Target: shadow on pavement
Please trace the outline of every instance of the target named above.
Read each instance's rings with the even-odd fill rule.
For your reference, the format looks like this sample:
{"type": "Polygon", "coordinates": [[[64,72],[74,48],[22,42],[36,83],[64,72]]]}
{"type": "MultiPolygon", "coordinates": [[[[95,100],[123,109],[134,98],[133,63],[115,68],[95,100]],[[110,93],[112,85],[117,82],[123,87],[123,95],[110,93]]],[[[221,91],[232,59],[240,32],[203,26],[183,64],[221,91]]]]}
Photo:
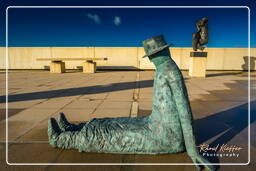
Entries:
{"type": "MultiPolygon", "coordinates": [[[[48,98],[61,97],[65,97],[79,95],[84,95],[101,93],[117,91],[124,90],[132,89],[136,88],[136,84],[139,83],[140,88],[152,87],[153,85],[153,80],[146,80],[137,82],[136,81],[132,82],[115,83],[107,85],[100,85],[84,87],[63,89],[53,90],[38,92],[19,94],[9,95],[8,98],[8,102],[24,101],[29,100],[44,99],[48,98]]],[[[6,102],[5,96],[0,96],[0,103],[5,103],[5,100],[6,102]]]]}
{"type": "MultiPolygon", "coordinates": [[[[203,118],[194,120],[193,124],[194,130],[196,136],[197,144],[198,145],[205,143],[210,140],[210,139],[219,135],[221,135],[219,137],[211,142],[210,141],[209,147],[214,147],[218,145],[219,144],[226,144],[242,131],[248,127],[248,103],[246,103],[224,111],[207,116],[203,118]]],[[[254,123],[256,119],[255,114],[256,116],[256,101],[251,101],[251,113],[250,124],[254,123]]],[[[151,111],[152,110],[140,110],[139,113],[139,117],[150,115],[151,111]]],[[[216,157],[211,157],[208,157],[208,160],[213,163],[219,163],[219,159],[216,157]]],[[[247,139],[244,140],[247,141],[247,139]]]]}
{"type": "MultiPolygon", "coordinates": [[[[25,109],[8,109],[8,117],[10,117],[17,114],[23,110],[25,109]]],[[[0,109],[0,121],[4,120],[5,118],[6,120],[6,109],[0,109]]]]}
{"type": "Polygon", "coordinates": [[[231,72],[222,72],[224,73],[219,73],[207,74],[206,77],[213,77],[220,76],[233,75],[238,75],[244,73],[242,72],[235,72],[237,73],[231,72]]]}
{"type": "MultiPolygon", "coordinates": [[[[230,109],[205,117],[201,119],[198,119],[194,121],[194,128],[198,145],[204,143],[214,137],[218,137],[216,139],[209,143],[209,147],[216,147],[219,143],[219,145],[226,144],[229,142],[237,135],[242,131],[248,127],[248,125],[254,123],[256,118],[255,115],[256,110],[255,105],[256,105],[256,101],[251,101],[251,113],[250,122],[249,124],[248,113],[248,103],[240,105],[230,109]]],[[[211,162],[218,163],[218,158],[216,157],[210,157],[208,158],[211,162]]],[[[245,142],[235,142],[238,144],[243,143],[247,143],[248,139],[246,138],[241,140],[245,142]]]]}
{"type": "MultiPolygon", "coordinates": [[[[37,92],[29,93],[18,94],[8,95],[8,102],[26,101],[29,100],[43,99],[59,97],[65,97],[79,95],[85,95],[101,93],[112,92],[116,91],[127,90],[136,88],[136,84],[140,86],[137,88],[142,88],[153,87],[153,80],[144,80],[142,81],[126,82],[109,84],[107,85],[100,85],[84,87],[74,88],[70,88],[53,90],[37,92]]],[[[5,103],[6,101],[6,97],[4,96],[0,96],[0,103],[5,103]]],[[[188,78],[184,78],[184,80],[190,79],[188,78]]]]}

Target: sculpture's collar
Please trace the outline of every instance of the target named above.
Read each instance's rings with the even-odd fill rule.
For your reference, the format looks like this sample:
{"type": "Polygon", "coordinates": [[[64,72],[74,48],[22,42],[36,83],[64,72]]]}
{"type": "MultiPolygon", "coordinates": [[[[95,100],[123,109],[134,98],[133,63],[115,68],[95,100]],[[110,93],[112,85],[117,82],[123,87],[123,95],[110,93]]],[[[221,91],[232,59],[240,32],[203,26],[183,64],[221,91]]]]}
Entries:
{"type": "Polygon", "coordinates": [[[161,66],[161,64],[165,63],[165,62],[170,60],[171,56],[170,58],[170,53],[168,48],[165,49],[149,57],[150,61],[153,62],[156,67],[157,70],[161,69],[162,64],[161,66]]]}

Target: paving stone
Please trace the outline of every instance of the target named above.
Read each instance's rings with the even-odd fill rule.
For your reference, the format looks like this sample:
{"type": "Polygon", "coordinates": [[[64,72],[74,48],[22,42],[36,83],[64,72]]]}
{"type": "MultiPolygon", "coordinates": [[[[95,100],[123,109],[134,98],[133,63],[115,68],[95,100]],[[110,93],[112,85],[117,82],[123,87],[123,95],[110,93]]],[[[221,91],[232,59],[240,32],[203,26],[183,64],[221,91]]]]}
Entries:
{"type": "Polygon", "coordinates": [[[151,98],[141,98],[139,97],[138,101],[141,102],[152,102],[154,100],[151,98]]]}
{"type": "Polygon", "coordinates": [[[30,130],[22,136],[17,139],[16,141],[19,142],[41,142],[43,141],[48,142],[48,136],[47,131],[48,127],[48,123],[49,122],[45,121],[41,123],[36,125],[33,129],[30,130]]]}
{"type": "Polygon", "coordinates": [[[62,152],[57,159],[56,162],[63,163],[121,163],[122,161],[123,155],[121,154],[100,153],[87,153],[79,152],[76,150],[66,150],[62,152]]]}
{"type": "Polygon", "coordinates": [[[176,154],[163,154],[149,155],[147,154],[135,155],[135,162],[140,163],[191,163],[191,159],[188,157],[186,153],[178,153],[176,154]]]}
{"type": "Polygon", "coordinates": [[[38,99],[36,100],[26,100],[24,101],[20,100],[22,101],[10,102],[8,104],[8,108],[12,108],[19,109],[28,108],[33,106],[46,100],[44,99],[38,99]]]}
{"type": "Polygon", "coordinates": [[[107,97],[107,99],[111,100],[115,100],[116,102],[116,100],[123,101],[132,101],[133,99],[133,92],[124,93],[120,92],[111,92],[107,97]]]}
{"type": "MultiPolygon", "coordinates": [[[[239,107],[241,105],[246,104],[243,102],[238,102],[222,101],[206,102],[208,101],[202,102],[198,102],[199,101],[195,102],[191,102],[192,106],[192,110],[193,110],[193,106],[201,106],[196,115],[201,116],[199,115],[203,116],[205,113],[205,116],[209,116],[211,114],[215,114],[220,113],[226,110],[230,110],[234,108],[239,107]],[[199,104],[196,104],[197,103],[199,104]]],[[[195,114],[194,112],[193,114],[195,114]]]]}
{"type": "Polygon", "coordinates": [[[52,148],[49,144],[37,143],[13,143],[15,144],[11,144],[8,149],[8,162],[11,163],[50,163],[55,162],[58,156],[62,150],[54,148],[52,148]]]}
{"type": "MultiPolygon", "coordinates": [[[[234,97],[234,93],[230,92],[226,92],[220,91],[222,92],[212,92],[214,96],[218,97],[219,98],[223,101],[239,101],[244,102],[248,101],[248,95],[243,93],[241,94],[239,94],[234,97]]],[[[234,92],[237,93],[237,92],[238,91],[234,92]]]]}
{"type": "Polygon", "coordinates": [[[96,100],[82,99],[78,99],[80,100],[76,100],[66,106],[65,105],[65,109],[69,108],[72,109],[86,109],[93,108],[93,109],[97,107],[102,101],[103,100],[96,100]]]}
{"type": "Polygon", "coordinates": [[[107,118],[118,117],[129,117],[130,115],[130,109],[128,108],[126,109],[97,109],[91,116],[91,118],[102,118],[109,117],[107,118]]]}
{"type": "Polygon", "coordinates": [[[151,87],[141,88],[139,88],[139,91],[142,93],[152,93],[153,91],[152,87],[153,88],[153,86],[151,87]]]}
{"type": "Polygon", "coordinates": [[[56,112],[57,109],[51,108],[37,109],[39,108],[30,108],[25,110],[15,115],[10,117],[8,120],[11,121],[30,121],[39,122],[43,120],[47,119],[56,112]]]}
{"type": "Polygon", "coordinates": [[[146,116],[150,115],[152,111],[152,102],[150,101],[139,101],[139,108],[138,115],[139,117],[146,116]]]}
{"type": "Polygon", "coordinates": [[[81,121],[81,122],[90,120],[90,117],[92,113],[95,109],[91,108],[77,109],[64,108],[62,109],[57,112],[52,116],[50,116],[56,118],[58,117],[60,112],[63,112],[69,121],[81,121]]]}
{"type": "Polygon", "coordinates": [[[53,98],[49,100],[48,100],[34,106],[32,107],[35,109],[59,109],[70,103],[73,100],[69,98],[53,98]]]}
{"type": "Polygon", "coordinates": [[[194,100],[196,101],[191,101],[190,103],[192,110],[192,112],[194,119],[200,118],[204,117],[209,116],[214,113],[212,110],[209,110],[209,106],[211,106],[211,102],[212,103],[214,102],[202,101],[194,100]]]}
{"type": "MultiPolygon", "coordinates": [[[[25,109],[14,109],[8,108],[7,114],[9,118],[10,117],[14,115],[15,115],[25,109]]],[[[5,120],[6,120],[6,109],[0,109],[0,121],[5,120]]]]}
{"type": "Polygon", "coordinates": [[[139,108],[142,109],[151,110],[152,108],[152,102],[150,101],[139,101],[139,108]]]}
{"type": "Polygon", "coordinates": [[[0,143],[0,152],[1,152],[5,151],[6,145],[5,147],[5,143],[0,143]]]}
{"type": "Polygon", "coordinates": [[[141,93],[140,91],[139,96],[139,98],[144,99],[152,99],[153,96],[152,93],[141,93]]]}
{"type": "Polygon", "coordinates": [[[6,108],[6,103],[4,102],[2,103],[0,103],[0,109],[2,109],[6,108]]]}
{"type": "Polygon", "coordinates": [[[137,116],[139,117],[148,116],[152,113],[152,110],[150,109],[151,110],[139,109],[137,116]]]}
{"type": "Polygon", "coordinates": [[[204,95],[200,94],[189,94],[189,100],[192,101],[222,101],[222,99],[214,95],[210,94],[202,94],[204,95]]]}
{"type": "Polygon", "coordinates": [[[47,166],[40,166],[36,165],[32,166],[22,165],[24,166],[20,165],[19,166],[17,165],[8,165],[6,162],[6,156],[5,143],[0,143],[1,150],[0,151],[0,170],[3,171],[9,171],[30,170],[43,171],[45,170],[47,166]],[[1,148],[4,147],[3,149],[1,148]]]}
{"type": "Polygon", "coordinates": [[[116,101],[105,101],[96,109],[131,109],[131,105],[132,103],[128,101],[129,102],[123,101],[118,101],[120,102],[116,101]]]}
{"type": "Polygon", "coordinates": [[[106,98],[108,94],[106,93],[98,93],[96,94],[89,94],[83,95],[79,98],[82,99],[88,99],[97,100],[101,100],[106,98]]]}
{"type": "MultiPolygon", "coordinates": [[[[33,122],[15,121],[9,121],[8,124],[8,141],[16,141],[16,139],[20,136],[21,136],[31,129],[37,124],[33,122]]],[[[7,122],[4,121],[0,122],[0,130],[1,132],[0,137],[0,141],[3,142],[6,140],[6,123],[7,122]]]]}

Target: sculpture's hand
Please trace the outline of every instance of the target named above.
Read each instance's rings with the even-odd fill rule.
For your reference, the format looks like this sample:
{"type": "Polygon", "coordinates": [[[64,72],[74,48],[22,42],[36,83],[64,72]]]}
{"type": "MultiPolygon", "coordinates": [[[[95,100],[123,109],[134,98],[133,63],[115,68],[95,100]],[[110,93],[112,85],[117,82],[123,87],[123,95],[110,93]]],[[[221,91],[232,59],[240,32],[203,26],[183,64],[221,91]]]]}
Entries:
{"type": "Polygon", "coordinates": [[[212,165],[210,165],[210,162],[204,158],[199,154],[195,154],[197,155],[190,156],[191,158],[198,170],[201,170],[202,165],[203,166],[209,170],[210,171],[214,171],[217,169],[212,165]]]}

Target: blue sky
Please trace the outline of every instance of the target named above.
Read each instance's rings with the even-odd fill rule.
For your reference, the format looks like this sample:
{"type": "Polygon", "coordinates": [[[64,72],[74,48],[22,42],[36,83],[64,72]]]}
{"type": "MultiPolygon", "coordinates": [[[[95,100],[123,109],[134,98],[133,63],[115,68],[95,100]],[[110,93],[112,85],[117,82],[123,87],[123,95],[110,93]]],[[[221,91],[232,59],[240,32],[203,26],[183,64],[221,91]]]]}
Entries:
{"type": "Polygon", "coordinates": [[[163,34],[168,42],[173,43],[178,47],[191,47],[191,34],[196,31],[195,21],[205,16],[209,18],[209,40],[208,47],[248,47],[248,14],[246,8],[195,8],[191,9],[185,8],[114,8],[97,9],[81,8],[74,9],[66,8],[62,9],[56,8],[39,8],[35,9],[31,8],[11,8],[9,11],[9,46],[100,46],[141,46],[141,41],[150,37],[163,34]]]}
{"type": "MultiPolygon", "coordinates": [[[[214,8],[202,9],[177,9],[172,8],[168,9],[9,9],[9,46],[60,46],[64,47],[75,46],[140,46],[143,40],[156,35],[163,34],[168,42],[175,43],[175,47],[191,47],[191,34],[196,31],[195,22],[200,18],[206,16],[209,18],[209,40],[208,47],[247,47],[248,31],[247,9],[229,9],[220,9],[214,8]]],[[[59,1],[42,1],[38,0],[36,5],[70,5],[71,1],[59,1]]],[[[8,1],[9,5],[26,5],[33,4],[29,0],[25,1],[8,1]]],[[[216,3],[228,3],[228,1],[217,2],[217,0],[212,4],[207,0],[208,5],[219,5],[216,3]]],[[[0,36],[0,46],[5,46],[4,36],[0,36]]],[[[172,3],[167,5],[179,5],[180,1],[172,1],[172,3]]],[[[237,0],[233,0],[234,5],[243,5],[237,0]]],[[[252,36],[251,46],[255,46],[255,38],[252,36]]],[[[87,5],[80,2],[76,1],[77,5],[87,5]]],[[[0,28],[1,33],[4,33],[4,29],[0,28]]],[[[254,30],[251,31],[252,35],[255,34],[254,30]]],[[[0,18],[4,14],[2,10],[0,18]]],[[[100,2],[101,5],[108,5],[100,2]]],[[[4,20],[1,20],[2,25],[4,20]]],[[[192,1],[196,5],[194,1],[192,1]]]]}

